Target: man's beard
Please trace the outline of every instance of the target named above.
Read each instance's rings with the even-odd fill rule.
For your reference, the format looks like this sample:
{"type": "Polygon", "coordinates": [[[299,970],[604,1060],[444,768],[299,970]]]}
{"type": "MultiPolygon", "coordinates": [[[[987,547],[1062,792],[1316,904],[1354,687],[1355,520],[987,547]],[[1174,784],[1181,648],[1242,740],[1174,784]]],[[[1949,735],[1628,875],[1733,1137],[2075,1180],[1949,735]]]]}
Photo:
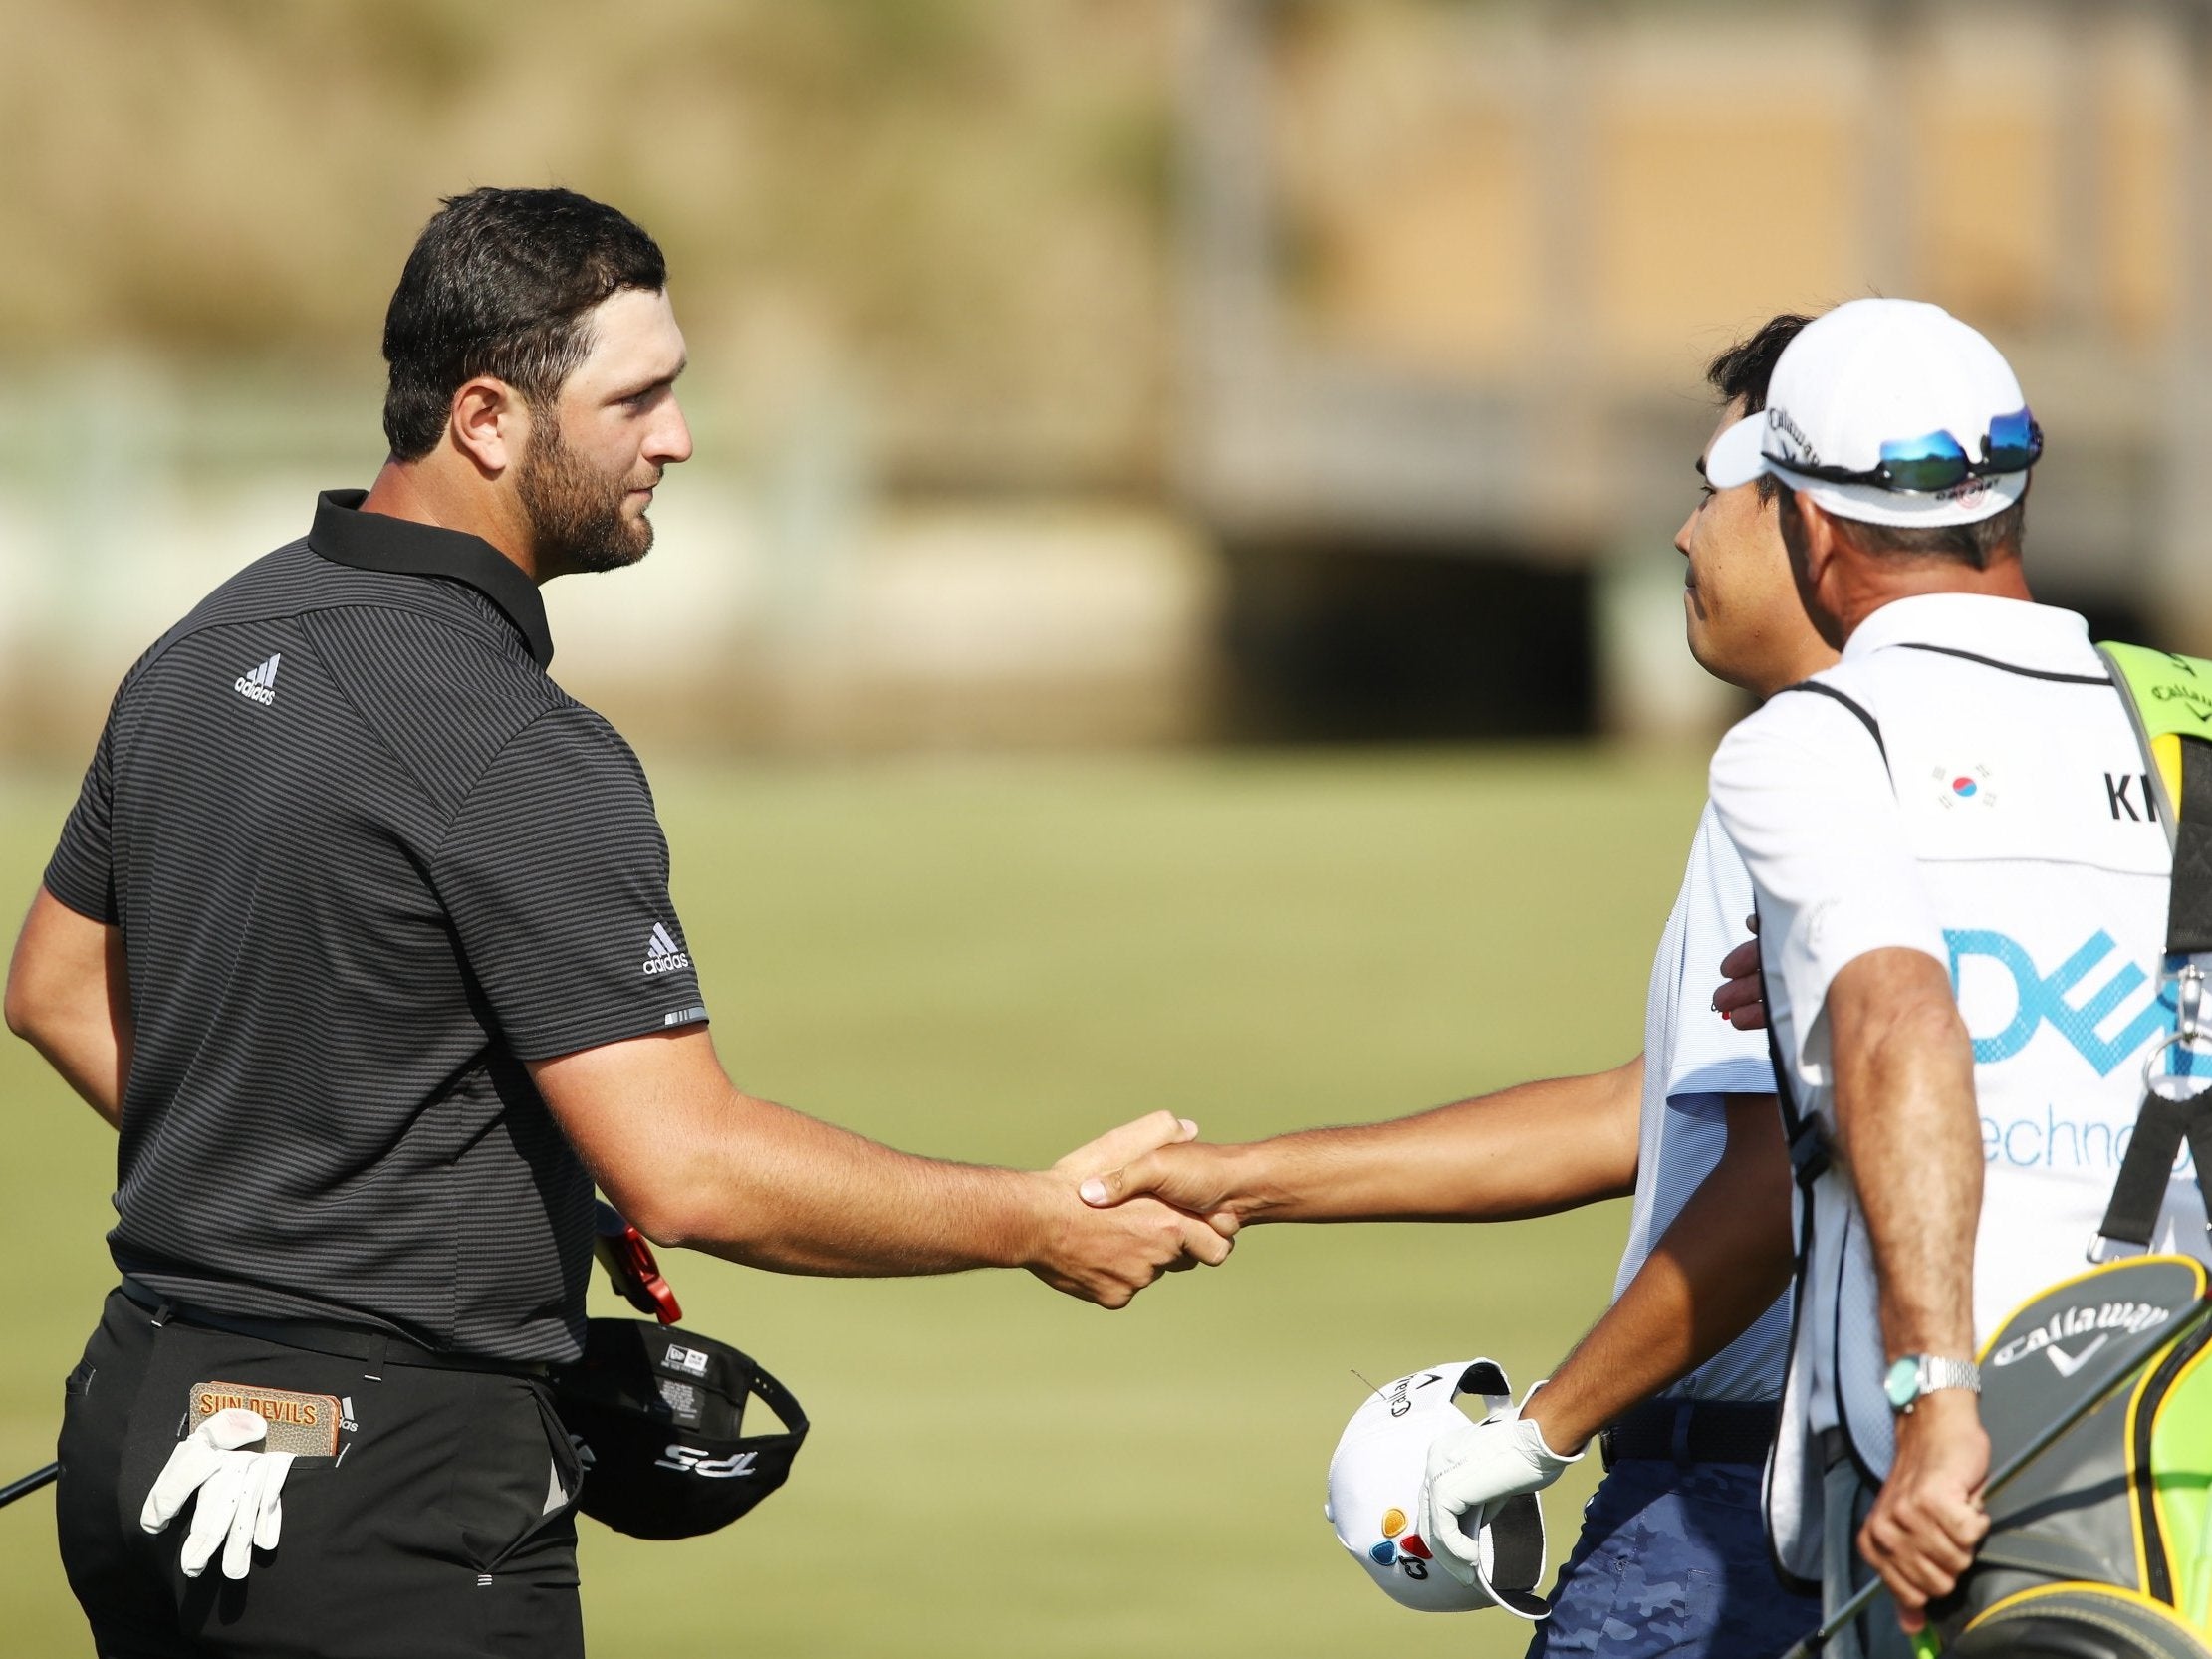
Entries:
{"type": "Polygon", "coordinates": [[[624,518],[622,508],[630,487],[626,475],[613,479],[597,472],[563,440],[557,419],[549,412],[537,419],[517,473],[517,492],[533,532],[535,561],[541,580],[557,575],[612,571],[634,564],[646,556],[653,539],[653,527],[646,517],[624,518]]]}

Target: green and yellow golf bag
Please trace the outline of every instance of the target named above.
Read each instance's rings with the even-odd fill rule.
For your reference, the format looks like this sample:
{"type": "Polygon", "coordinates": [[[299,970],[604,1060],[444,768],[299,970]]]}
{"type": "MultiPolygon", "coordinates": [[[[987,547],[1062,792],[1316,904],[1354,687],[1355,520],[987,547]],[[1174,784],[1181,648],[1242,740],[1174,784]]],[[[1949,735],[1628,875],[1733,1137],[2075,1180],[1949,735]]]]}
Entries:
{"type": "Polygon", "coordinates": [[[1947,1656],[2065,1656],[2069,1659],[2208,1659],[2212,1654],[2212,1322],[2202,1317],[2208,1275],[2194,1258],[2156,1255],[2111,1262],[2042,1292],[2012,1315],[1982,1350],[1983,1417],[1998,1457],[2094,1397],[2100,1402],[1989,1498],[1991,1530],[1957,1595],[1933,1609],[1947,1656]]]}

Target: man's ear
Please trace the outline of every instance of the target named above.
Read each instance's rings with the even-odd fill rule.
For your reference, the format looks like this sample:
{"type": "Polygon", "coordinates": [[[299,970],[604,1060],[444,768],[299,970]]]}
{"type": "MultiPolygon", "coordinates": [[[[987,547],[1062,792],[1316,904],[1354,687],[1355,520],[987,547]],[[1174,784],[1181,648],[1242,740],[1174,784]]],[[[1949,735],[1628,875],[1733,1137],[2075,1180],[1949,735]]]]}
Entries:
{"type": "Polygon", "coordinates": [[[1839,553],[1843,538],[1833,517],[1802,492],[1792,491],[1793,507],[1798,523],[1798,532],[1805,583],[1810,590],[1819,591],[1839,553]]]}
{"type": "Polygon", "coordinates": [[[506,382],[484,374],[467,381],[454,393],[449,416],[449,434],[454,447],[488,478],[502,475],[520,456],[528,434],[529,415],[522,400],[506,382]]]}

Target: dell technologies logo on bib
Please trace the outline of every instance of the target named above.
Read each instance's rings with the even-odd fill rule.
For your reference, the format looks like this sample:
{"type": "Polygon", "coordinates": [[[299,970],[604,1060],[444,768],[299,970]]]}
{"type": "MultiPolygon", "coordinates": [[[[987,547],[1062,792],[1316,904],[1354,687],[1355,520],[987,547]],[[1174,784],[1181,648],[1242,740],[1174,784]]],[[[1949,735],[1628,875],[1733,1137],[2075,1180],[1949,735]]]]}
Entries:
{"type": "Polygon", "coordinates": [[[2010,977],[2016,1000],[2010,1022],[1993,1031],[1973,1033],[1975,1063],[1985,1065],[2006,1061],[2024,1051],[2046,1023],[2051,1027],[2101,1076],[2106,1076],[2151,1039],[2174,1028],[2174,1010],[2155,995],[2107,1036],[2102,1034],[2120,1007],[2150,983],[2150,976],[2139,965],[2122,959],[2110,965],[2095,984],[2081,990],[2084,980],[2105,966],[2117,948],[2109,934],[2099,929],[2046,975],[2020,941],[1994,930],[1952,929],[1945,931],[1954,994],[1962,992],[1962,971],[1970,958],[1991,961],[2010,977]]]}

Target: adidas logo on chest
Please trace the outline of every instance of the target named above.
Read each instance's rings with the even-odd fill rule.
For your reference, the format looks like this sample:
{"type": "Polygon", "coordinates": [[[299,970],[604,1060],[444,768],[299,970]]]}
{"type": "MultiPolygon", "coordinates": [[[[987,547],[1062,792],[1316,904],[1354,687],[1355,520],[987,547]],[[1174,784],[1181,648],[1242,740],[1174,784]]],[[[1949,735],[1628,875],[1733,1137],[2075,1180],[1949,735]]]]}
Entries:
{"type": "Polygon", "coordinates": [[[234,690],[249,700],[265,706],[272,705],[276,697],[275,684],[282,653],[276,653],[238,678],[234,683],[234,690]]]}
{"type": "Polygon", "coordinates": [[[691,968],[691,959],[678,945],[663,923],[656,922],[649,937],[646,955],[641,965],[641,971],[648,975],[657,975],[691,968]]]}

